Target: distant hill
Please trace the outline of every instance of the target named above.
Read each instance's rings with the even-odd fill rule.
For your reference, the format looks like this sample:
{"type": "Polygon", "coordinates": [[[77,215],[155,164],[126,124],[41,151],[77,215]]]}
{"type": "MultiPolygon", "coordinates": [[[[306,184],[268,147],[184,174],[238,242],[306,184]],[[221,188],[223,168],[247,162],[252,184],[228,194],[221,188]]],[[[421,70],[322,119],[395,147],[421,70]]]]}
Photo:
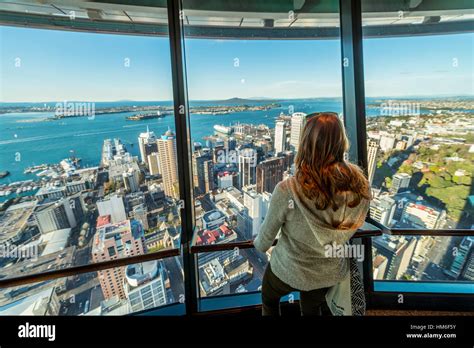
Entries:
{"type": "Polygon", "coordinates": [[[247,99],[235,97],[233,98],[222,100],[214,100],[204,101],[207,103],[211,103],[228,104],[243,104],[248,103],[265,102],[263,103],[276,102],[277,100],[278,99],[263,98],[247,99]]]}

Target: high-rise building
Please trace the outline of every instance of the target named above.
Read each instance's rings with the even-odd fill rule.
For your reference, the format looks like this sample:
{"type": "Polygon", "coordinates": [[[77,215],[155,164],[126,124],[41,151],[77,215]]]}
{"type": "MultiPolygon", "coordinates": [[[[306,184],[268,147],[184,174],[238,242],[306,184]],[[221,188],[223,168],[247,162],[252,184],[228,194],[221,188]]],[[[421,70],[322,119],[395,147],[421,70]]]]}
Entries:
{"type": "Polygon", "coordinates": [[[138,140],[139,149],[140,151],[141,161],[146,164],[148,164],[148,161],[147,156],[152,153],[157,151],[156,141],[156,137],[154,133],[155,132],[150,132],[148,126],[147,127],[147,131],[143,133],[140,133],[138,140]]]}
{"type": "Polygon", "coordinates": [[[233,173],[229,172],[222,172],[217,174],[217,185],[219,189],[223,189],[234,186],[233,185],[234,179],[234,177],[233,173]]]}
{"type": "Polygon", "coordinates": [[[290,149],[297,153],[298,149],[302,135],[304,127],[306,123],[307,114],[301,112],[297,112],[292,114],[291,121],[290,147],[290,149]]]}
{"type": "Polygon", "coordinates": [[[233,137],[226,137],[224,141],[224,146],[228,151],[232,151],[235,150],[237,143],[236,139],[233,137]]]}
{"type": "Polygon", "coordinates": [[[209,192],[214,189],[213,180],[213,163],[209,152],[195,152],[193,156],[193,177],[194,187],[197,194],[203,194],[209,192]]]}
{"type": "Polygon", "coordinates": [[[385,135],[382,135],[380,138],[380,142],[379,144],[382,151],[386,152],[391,150],[394,148],[396,139],[394,137],[385,135]]]}
{"type": "Polygon", "coordinates": [[[411,177],[409,174],[405,173],[398,173],[394,175],[393,174],[391,187],[390,189],[392,193],[398,193],[401,189],[409,187],[411,177]]]}
{"type": "Polygon", "coordinates": [[[286,123],[283,121],[277,121],[275,127],[275,136],[274,143],[275,155],[277,155],[282,152],[287,150],[286,149],[286,123]]]}
{"type": "Polygon", "coordinates": [[[100,216],[111,215],[111,223],[118,223],[127,219],[124,203],[122,197],[117,195],[113,195],[101,201],[98,201],[97,204],[98,211],[100,216]]]}
{"type": "Polygon", "coordinates": [[[159,155],[157,152],[154,152],[149,155],[148,156],[148,167],[151,175],[156,175],[160,174],[159,155]]]}
{"type": "MultiPolygon", "coordinates": [[[[125,220],[118,223],[102,225],[98,228],[93,240],[92,251],[92,258],[94,262],[102,262],[120,258],[140,255],[146,252],[143,227],[138,220],[125,220]]],[[[109,299],[116,296],[122,299],[126,298],[124,286],[124,270],[121,266],[104,270],[98,271],[98,277],[105,299],[109,299]]]]}
{"type": "Polygon", "coordinates": [[[386,226],[390,226],[391,225],[396,208],[396,203],[394,199],[388,196],[379,196],[370,201],[370,217],[377,221],[386,226]]]}
{"type": "Polygon", "coordinates": [[[238,158],[239,169],[240,181],[240,187],[248,185],[254,185],[256,178],[257,154],[256,150],[252,148],[244,148],[239,151],[238,158]]]}
{"type": "Polygon", "coordinates": [[[256,191],[259,193],[267,192],[272,193],[275,187],[279,182],[283,180],[283,174],[285,170],[285,161],[283,157],[277,157],[268,159],[258,164],[256,170],[256,191]]]}
{"type": "Polygon", "coordinates": [[[391,280],[396,280],[401,279],[407,270],[416,246],[416,237],[396,236],[391,236],[386,235],[374,239],[374,247],[377,255],[381,255],[387,258],[387,265],[385,268],[384,279],[391,280]]]}
{"type": "Polygon", "coordinates": [[[294,161],[295,155],[293,151],[285,151],[279,156],[282,157],[284,160],[284,167],[285,171],[290,171],[294,163],[294,161]]]}
{"type": "Polygon", "coordinates": [[[446,210],[440,210],[424,205],[411,202],[405,205],[402,216],[402,220],[409,223],[412,226],[416,228],[429,229],[437,229],[442,227],[445,221],[446,215],[446,210]]]}
{"type": "Polygon", "coordinates": [[[136,264],[128,265],[125,270],[125,276],[124,283],[125,293],[128,300],[129,312],[135,312],[158,307],[166,304],[167,300],[166,285],[167,275],[162,261],[152,261],[136,264]]]}
{"type": "Polygon", "coordinates": [[[472,237],[471,242],[471,247],[467,254],[463,269],[461,275],[461,279],[472,281],[474,281],[474,241],[472,237]]]}
{"type": "Polygon", "coordinates": [[[369,138],[367,141],[367,148],[368,170],[368,177],[369,183],[372,183],[376,168],[377,162],[377,158],[379,146],[378,141],[374,139],[369,138]]]}
{"type": "Polygon", "coordinates": [[[373,262],[373,279],[384,279],[385,272],[387,267],[387,258],[384,256],[379,254],[374,257],[373,262]]]}
{"type": "MultiPolygon", "coordinates": [[[[38,206],[35,212],[35,216],[38,227],[42,234],[57,230],[76,227],[78,222],[75,215],[74,210],[82,210],[83,208],[81,204],[72,203],[67,199],[61,199],[60,201],[53,203],[38,206]]],[[[82,211],[81,215],[83,215],[82,211]]]]}
{"type": "Polygon", "coordinates": [[[157,140],[159,157],[160,169],[162,176],[163,183],[164,189],[166,195],[172,197],[177,198],[179,194],[178,185],[177,155],[175,134],[170,130],[169,130],[164,134],[157,140]]]}
{"type": "Polygon", "coordinates": [[[204,162],[204,174],[205,192],[210,192],[215,189],[214,180],[214,164],[212,160],[208,160],[204,162]]]}
{"type": "Polygon", "coordinates": [[[465,236],[461,241],[461,242],[457,248],[457,252],[453,260],[450,268],[449,273],[453,278],[458,279],[461,274],[465,268],[466,263],[469,259],[470,254],[474,247],[474,236],[465,236]]]}
{"type": "Polygon", "coordinates": [[[259,231],[264,218],[263,212],[262,201],[262,197],[255,189],[255,184],[250,186],[246,186],[242,189],[244,197],[244,203],[246,216],[249,222],[249,228],[247,229],[245,238],[252,239],[257,235],[259,231]]]}
{"type": "Polygon", "coordinates": [[[123,178],[124,185],[126,190],[130,192],[137,192],[140,190],[140,186],[139,182],[140,178],[140,171],[134,170],[133,168],[129,168],[127,171],[122,174],[123,178]]]}

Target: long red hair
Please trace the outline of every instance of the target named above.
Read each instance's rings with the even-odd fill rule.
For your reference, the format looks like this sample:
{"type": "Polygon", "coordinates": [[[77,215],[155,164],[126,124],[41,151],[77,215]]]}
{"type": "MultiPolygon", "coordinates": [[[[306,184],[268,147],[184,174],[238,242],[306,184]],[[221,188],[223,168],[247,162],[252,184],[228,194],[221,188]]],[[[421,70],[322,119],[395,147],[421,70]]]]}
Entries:
{"type": "Polygon", "coordinates": [[[308,115],[295,160],[296,172],[295,177],[301,186],[304,194],[310,199],[314,201],[317,209],[324,210],[330,207],[335,211],[339,208],[335,197],[344,192],[351,192],[353,197],[347,206],[352,207],[357,206],[363,198],[370,199],[370,185],[364,173],[360,167],[345,160],[344,154],[349,148],[349,142],[342,122],[336,113],[327,112],[308,115]]]}

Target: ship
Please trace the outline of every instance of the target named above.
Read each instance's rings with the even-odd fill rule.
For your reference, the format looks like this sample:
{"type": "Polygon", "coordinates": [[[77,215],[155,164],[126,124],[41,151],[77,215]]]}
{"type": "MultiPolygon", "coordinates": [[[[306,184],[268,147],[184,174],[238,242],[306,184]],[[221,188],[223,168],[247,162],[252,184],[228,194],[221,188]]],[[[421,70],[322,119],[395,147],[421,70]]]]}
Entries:
{"type": "Polygon", "coordinates": [[[217,132],[228,135],[231,134],[233,130],[232,127],[228,127],[221,125],[214,125],[214,130],[217,132]]]}
{"type": "Polygon", "coordinates": [[[126,120],[137,121],[153,119],[162,118],[169,113],[163,113],[160,111],[155,111],[157,112],[147,113],[137,114],[130,116],[126,117],[126,120]]]}
{"type": "Polygon", "coordinates": [[[9,171],[0,171],[0,179],[3,178],[7,177],[10,173],[9,171]]]}

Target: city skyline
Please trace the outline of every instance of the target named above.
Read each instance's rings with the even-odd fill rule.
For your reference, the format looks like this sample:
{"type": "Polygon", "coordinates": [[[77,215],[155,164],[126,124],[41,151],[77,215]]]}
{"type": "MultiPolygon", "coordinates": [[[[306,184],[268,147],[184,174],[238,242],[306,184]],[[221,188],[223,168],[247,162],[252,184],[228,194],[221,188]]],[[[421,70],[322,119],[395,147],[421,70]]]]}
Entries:
{"type": "MultiPolygon", "coordinates": [[[[2,90],[0,103],[47,102],[69,100],[78,100],[95,102],[132,101],[161,101],[168,102],[172,100],[171,65],[169,54],[169,42],[167,38],[97,34],[19,28],[1,27],[1,35],[3,40],[2,61],[2,90]]],[[[194,101],[224,100],[236,97],[245,98],[296,99],[307,98],[341,98],[340,40],[253,41],[237,40],[200,40],[186,39],[185,43],[187,64],[189,98],[194,101]]],[[[367,97],[473,96],[474,90],[469,78],[472,74],[472,66],[473,54],[471,44],[474,33],[433,36],[364,40],[364,55],[366,70],[365,88],[367,97]],[[432,83],[443,78],[443,84],[432,83]],[[387,52],[401,52],[401,54],[387,54],[387,52]]]]}

